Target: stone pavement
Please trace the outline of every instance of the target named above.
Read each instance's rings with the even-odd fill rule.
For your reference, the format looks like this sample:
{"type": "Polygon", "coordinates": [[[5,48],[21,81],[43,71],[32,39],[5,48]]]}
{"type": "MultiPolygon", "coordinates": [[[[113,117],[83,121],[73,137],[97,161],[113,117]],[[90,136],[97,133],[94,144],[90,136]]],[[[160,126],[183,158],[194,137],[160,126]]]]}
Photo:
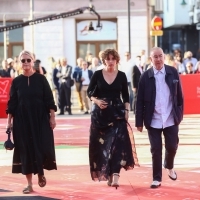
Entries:
{"type": "Polygon", "coordinates": [[[10,200],[15,199],[36,199],[40,200],[44,199],[85,200],[116,200],[120,199],[129,200],[153,200],[157,199],[168,200],[200,200],[200,122],[200,115],[186,115],[180,127],[179,136],[180,141],[175,161],[175,168],[178,175],[177,181],[173,181],[169,179],[165,170],[163,168],[163,177],[162,186],[157,189],[150,189],[149,187],[152,181],[151,158],[149,143],[146,130],[141,133],[137,132],[134,126],[134,118],[132,114],[129,121],[133,129],[139,161],[141,166],[129,171],[125,171],[122,169],[120,177],[120,186],[117,190],[106,185],[106,182],[93,182],[90,177],[88,162],[88,141],[89,135],[90,115],[83,115],[77,112],[73,115],[57,116],[57,126],[54,132],[58,170],[52,171],[45,171],[45,175],[47,179],[47,184],[44,188],[40,188],[37,184],[37,179],[35,175],[33,180],[34,186],[34,192],[30,195],[23,195],[21,191],[26,185],[26,181],[24,176],[20,174],[11,174],[12,151],[6,151],[2,146],[6,138],[5,129],[6,119],[0,119],[0,199],[10,200]]]}

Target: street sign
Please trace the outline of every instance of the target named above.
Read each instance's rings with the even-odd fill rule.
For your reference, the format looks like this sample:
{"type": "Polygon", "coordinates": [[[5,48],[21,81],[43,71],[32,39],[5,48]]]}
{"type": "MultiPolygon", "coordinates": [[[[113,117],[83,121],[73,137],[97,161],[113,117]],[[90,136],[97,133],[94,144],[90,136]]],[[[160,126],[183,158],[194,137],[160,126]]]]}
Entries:
{"type": "Polygon", "coordinates": [[[196,26],[196,30],[200,30],[200,23],[197,23],[196,26]]]}
{"type": "Polygon", "coordinates": [[[150,30],[150,35],[153,36],[162,36],[163,35],[163,31],[161,30],[152,30],[151,32],[150,30]]]}
{"type": "Polygon", "coordinates": [[[161,30],[163,25],[162,20],[160,17],[156,16],[152,19],[151,24],[151,26],[153,30],[161,30]]]}

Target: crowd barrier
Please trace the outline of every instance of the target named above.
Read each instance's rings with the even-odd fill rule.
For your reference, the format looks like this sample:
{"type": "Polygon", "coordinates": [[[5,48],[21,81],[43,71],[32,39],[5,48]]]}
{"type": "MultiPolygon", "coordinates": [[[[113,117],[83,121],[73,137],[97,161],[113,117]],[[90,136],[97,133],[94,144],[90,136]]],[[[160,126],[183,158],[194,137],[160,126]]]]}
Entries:
{"type": "Polygon", "coordinates": [[[5,112],[7,105],[7,104],[9,97],[9,93],[12,80],[11,78],[0,78],[0,118],[6,118],[7,116],[6,112],[5,112]]]}
{"type": "MultiPolygon", "coordinates": [[[[188,75],[190,74],[186,75],[180,75],[184,97],[184,114],[200,114],[200,75],[198,74],[194,74],[188,75]]],[[[0,118],[6,118],[7,116],[5,112],[7,104],[7,102],[9,98],[9,92],[12,80],[11,78],[0,78],[0,118]]]]}
{"type": "Polygon", "coordinates": [[[200,75],[198,74],[188,74],[186,75],[182,75],[180,76],[181,80],[184,97],[184,114],[200,114],[200,75]]]}

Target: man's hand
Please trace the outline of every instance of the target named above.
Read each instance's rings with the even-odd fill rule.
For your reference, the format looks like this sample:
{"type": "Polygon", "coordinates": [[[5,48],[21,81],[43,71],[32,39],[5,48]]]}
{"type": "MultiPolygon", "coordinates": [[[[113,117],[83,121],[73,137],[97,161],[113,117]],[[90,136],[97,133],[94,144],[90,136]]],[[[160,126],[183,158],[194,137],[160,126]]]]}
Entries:
{"type": "Polygon", "coordinates": [[[143,127],[137,127],[137,129],[140,133],[141,131],[142,133],[143,127]]]}

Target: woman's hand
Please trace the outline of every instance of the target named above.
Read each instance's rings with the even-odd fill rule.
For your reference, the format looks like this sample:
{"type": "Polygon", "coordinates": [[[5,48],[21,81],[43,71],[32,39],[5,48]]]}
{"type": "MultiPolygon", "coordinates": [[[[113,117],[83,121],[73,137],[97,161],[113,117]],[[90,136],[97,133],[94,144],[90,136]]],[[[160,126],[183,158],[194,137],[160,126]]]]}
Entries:
{"type": "Polygon", "coordinates": [[[99,109],[103,109],[107,108],[108,104],[108,103],[103,100],[98,99],[96,104],[101,108],[99,109]]]}
{"type": "Polygon", "coordinates": [[[127,122],[129,117],[129,112],[126,110],[125,111],[125,118],[127,122]]]}
{"type": "Polygon", "coordinates": [[[55,116],[51,115],[50,120],[50,126],[52,129],[53,130],[56,126],[55,116]]]}
{"type": "Polygon", "coordinates": [[[12,128],[12,123],[10,122],[8,122],[6,126],[6,128],[12,128]]]}
{"type": "Polygon", "coordinates": [[[91,100],[101,108],[99,109],[103,109],[107,108],[108,104],[108,103],[103,100],[95,98],[96,97],[91,97],[91,100]]]}

